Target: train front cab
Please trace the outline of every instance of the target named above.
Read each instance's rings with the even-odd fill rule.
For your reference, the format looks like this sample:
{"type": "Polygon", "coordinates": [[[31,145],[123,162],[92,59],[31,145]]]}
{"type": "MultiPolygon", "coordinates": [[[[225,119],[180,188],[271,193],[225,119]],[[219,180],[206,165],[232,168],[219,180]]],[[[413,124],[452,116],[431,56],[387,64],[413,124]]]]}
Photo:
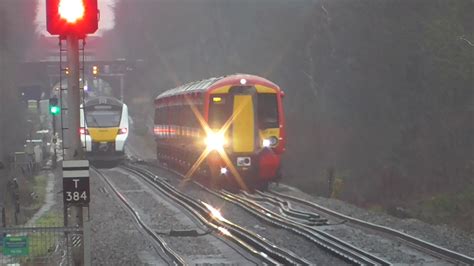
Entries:
{"type": "Polygon", "coordinates": [[[223,139],[223,146],[230,163],[216,150],[212,151],[208,157],[208,165],[210,169],[212,178],[219,180],[225,179],[242,188],[264,188],[269,182],[278,180],[281,175],[281,155],[285,148],[284,118],[281,98],[283,94],[278,88],[250,83],[243,85],[231,85],[211,90],[208,96],[209,105],[207,112],[208,123],[213,132],[217,132],[224,127],[227,121],[232,121],[228,126],[223,139]],[[233,166],[238,174],[234,173],[233,166]]]}
{"type": "Polygon", "coordinates": [[[87,106],[85,108],[85,115],[81,111],[81,140],[88,159],[94,161],[119,161],[125,158],[125,145],[129,132],[128,110],[127,105],[124,104],[119,107],[114,105],[111,110],[105,110],[103,106],[99,105],[87,106]]]}

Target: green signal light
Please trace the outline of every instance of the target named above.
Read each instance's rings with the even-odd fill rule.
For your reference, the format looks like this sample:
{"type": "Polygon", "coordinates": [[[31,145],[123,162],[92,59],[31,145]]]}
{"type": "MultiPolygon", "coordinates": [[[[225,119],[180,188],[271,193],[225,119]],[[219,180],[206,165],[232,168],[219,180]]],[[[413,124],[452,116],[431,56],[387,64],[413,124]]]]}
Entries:
{"type": "Polygon", "coordinates": [[[59,106],[51,106],[50,109],[50,113],[55,116],[58,115],[59,115],[60,111],[60,110],[59,106]]]}

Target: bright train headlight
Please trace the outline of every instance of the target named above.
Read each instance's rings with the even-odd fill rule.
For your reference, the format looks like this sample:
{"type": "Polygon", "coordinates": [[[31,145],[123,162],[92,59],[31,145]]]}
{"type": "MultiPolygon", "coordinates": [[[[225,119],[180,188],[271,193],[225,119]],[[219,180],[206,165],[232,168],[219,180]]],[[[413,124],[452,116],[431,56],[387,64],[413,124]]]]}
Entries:
{"type": "Polygon", "coordinates": [[[228,171],[229,170],[225,167],[221,167],[220,171],[221,175],[227,175],[228,171]]]}
{"type": "Polygon", "coordinates": [[[270,147],[271,143],[270,139],[264,139],[262,144],[264,148],[265,147],[270,147]]]}
{"type": "Polygon", "coordinates": [[[271,137],[266,139],[263,139],[262,144],[263,147],[269,147],[276,146],[278,143],[278,138],[274,136],[271,137]]]}
{"type": "Polygon", "coordinates": [[[215,133],[210,133],[205,140],[205,142],[207,146],[210,150],[219,150],[223,149],[223,148],[226,143],[226,142],[225,138],[223,134],[215,133]]]}

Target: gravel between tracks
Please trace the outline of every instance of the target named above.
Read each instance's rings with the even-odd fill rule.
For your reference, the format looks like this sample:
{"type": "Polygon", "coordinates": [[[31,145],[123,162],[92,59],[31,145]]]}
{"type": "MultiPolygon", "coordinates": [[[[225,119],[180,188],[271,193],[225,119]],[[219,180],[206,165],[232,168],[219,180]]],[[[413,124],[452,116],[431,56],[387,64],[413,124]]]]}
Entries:
{"type": "Polygon", "coordinates": [[[169,202],[159,193],[139,178],[120,169],[112,169],[105,172],[108,176],[121,177],[110,181],[117,187],[119,186],[125,189],[121,191],[138,212],[145,223],[159,233],[167,233],[171,230],[180,231],[191,230],[195,230],[200,234],[206,233],[205,235],[195,237],[193,236],[174,237],[166,235],[161,236],[170,247],[186,260],[188,264],[231,264],[242,263],[249,264],[249,262],[232,250],[220,240],[213,235],[206,232],[207,228],[203,226],[196,225],[193,220],[185,214],[185,212],[175,205],[169,202]],[[126,188],[134,188],[128,190],[126,188]]]}
{"type": "Polygon", "coordinates": [[[155,250],[145,237],[138,231],[136,226],[130,215],[112,195],[110,190],[96,174],[92,174],[90,179],[91,185],[91,213],[92,219],[91,223],[92,237],[92,265],[143,265],[152,262],[160,265],[167,264],[159,258],[155,250]],[[108,193],[104,193],[104,186],[105,188],[108,193]]]}

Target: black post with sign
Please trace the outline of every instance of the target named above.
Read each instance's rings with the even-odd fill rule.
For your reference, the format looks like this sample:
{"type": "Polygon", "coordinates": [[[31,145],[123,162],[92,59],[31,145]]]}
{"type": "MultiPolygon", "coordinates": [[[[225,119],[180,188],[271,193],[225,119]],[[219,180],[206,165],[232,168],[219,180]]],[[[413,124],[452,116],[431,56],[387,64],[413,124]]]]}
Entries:
{"type": "Polygon", "coordinates": [[[85,160],[72,160],[68,161],[63,161],[63,200],[66,205],[77,205],[86,206],[90,203],[89,168],[89,161],[85,160]]]}
{"type": "Polygon", "coordinates": [[[87,216],[89,216],[90,190],[89,176],[90,178],[89,164],[89,160],[68,160],[63,162],[63,190],[64,212],[64,222],[65,226],[70,226],[68,219],[70,213],[72,220],[77,217],[80,223],[78,225],[83,228],[82,235],[75,235],[67,236],[67,239],[73,241],[79,239],[81,250],[73,250],[73,259],[75,265],[90,265],[90,222],[89,224],[90,216],[84,223],[82,222],[84,210],[87,210],[87,216]],[[80,251],[82,253],[76,253],[80,251]]]}

